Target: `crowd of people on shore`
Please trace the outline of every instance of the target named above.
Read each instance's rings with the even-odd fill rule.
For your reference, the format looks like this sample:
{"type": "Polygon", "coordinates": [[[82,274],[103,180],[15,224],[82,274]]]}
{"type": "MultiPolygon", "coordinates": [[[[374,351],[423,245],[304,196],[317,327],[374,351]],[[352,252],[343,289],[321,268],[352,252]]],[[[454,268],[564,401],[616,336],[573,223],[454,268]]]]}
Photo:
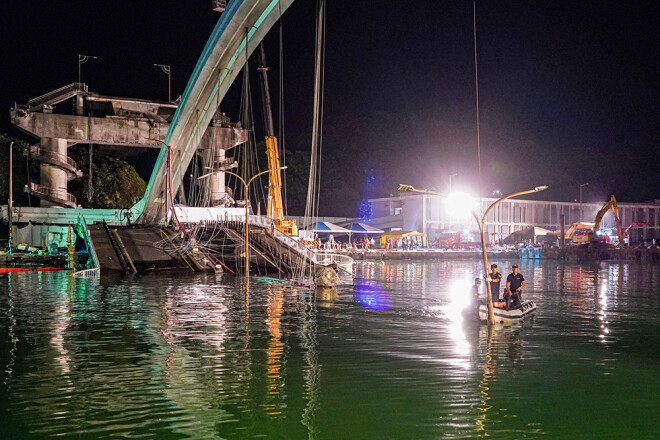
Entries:
{"type": "Polygon", "coordinates": [[[385,244],[385,249],[388,250],[398,249],[399,250],[412,250],[419,249],[423,247],[423,242],[420,236],[405,236],[399,238],[387,237],[385,244]]]}
{"type": "MultiPolygon", "coordinates": [[[[334,238],[333,234],[330,234],[325,242],[319,245],[325,250],[339,250],[354,251],[376,249],[382,249],[383,243],[378,243],[373,236],[356,239],[349,241],[343,242],[334,238]]],[[[398,238],[387,237],[384,244],[384,250],[415,250],[424,248],[421,236],[406,236],[398,238]]]]}
{"type": "Polygon", "coordinates": [[[323,249],[328,250],[344,250],[349,251],[366,250],[373,249],[377,246],[374,237],[361,239],[354,239],[351,241],[342,242],[334,239],[334,235],[330,234],[327,241],[322,245],[323,249]]]}

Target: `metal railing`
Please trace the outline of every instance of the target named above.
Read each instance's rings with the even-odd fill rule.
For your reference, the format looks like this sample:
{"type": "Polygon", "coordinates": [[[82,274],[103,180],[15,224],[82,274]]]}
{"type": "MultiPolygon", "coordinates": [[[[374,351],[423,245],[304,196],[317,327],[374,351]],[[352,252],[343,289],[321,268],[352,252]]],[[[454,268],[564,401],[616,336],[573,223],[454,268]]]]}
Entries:
{"type": "Polygon", "coordinates": [[[57,189],[53,189],[47,186],[37,184],[31,181],[25,188],[26,192],[30,192],[38,197],[47,199],[50,201],[68,206],[72,203],[76,208],[77,204],[77,198],[65,190],[57,189]]]}
{"type": "MultiPolygon", "coordinates": [[[[350,257],[346,255],[327,253],[323,251],[317,252],[300,243],[299,241],[277,229],[271,219],[261,216],[251,215],[248,217],[250,226],[259,226],[270,230],[273,237],[290,248],[309,261],[316,265],[326,265],[334,263],[346,270],[350,271],[354,260],[350,257]]],[[[218,219],[220,221],[245,222],[245,216],[225,216],[218,219]]]]}
{"type": "Polygon", "coordinates": [[[88,250],[88,254],[90,259],[92,263],[92,268],[90,269],[95,269],[100,270],[100,266],[97,255],[95,249],[88,226],[84,214],[79,217],[81,224],[84,229],[85,235],[84,240],[88,250]]]}
{"type": "Polygon", "coordinates": [[[77,271],[72,274],[73,277],[78,278],[96,278],[100,276],[100,270],[97,266],[97,268],[94,268],[77,271]]]}
{"type": "Polygon", "coordinates": [[[67,156],[62,154],[50,151],[43,151],[39,145],[30,146],[30,153],[37,159],[50,164],[64,168],[71,172],[79,177],[82,176],[82,172],[78,169],[78,165],[74,160],[67,156]]]}
{"type": "Polygon", "coordinates": [[[337,254],[329,253],[316,253],[317,262],[316,264],[324,265],[328,265],[334,263],[338,266],[346,270],[351,269],[354,261],[353,258],[346,255],[337,254]]]}
{"type": "Polygon", "coordinates": [[[80,92],[86,93],[88,90],[87,84],[75,82],[57,89],[35,98],[28,101],[28,105],[31,110],[36,107],[53,103],[57,103],[67,99],[72,96],[80,92]]]}

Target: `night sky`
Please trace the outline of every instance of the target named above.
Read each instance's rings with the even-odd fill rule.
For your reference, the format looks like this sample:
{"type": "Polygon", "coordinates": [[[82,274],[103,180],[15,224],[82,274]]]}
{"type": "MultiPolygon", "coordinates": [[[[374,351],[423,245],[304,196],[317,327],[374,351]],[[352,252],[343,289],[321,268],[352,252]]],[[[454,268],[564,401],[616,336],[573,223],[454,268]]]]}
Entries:
{"type": "MultiPolygon", "coordinates": [[[[552,186],[541,198],[560,200],[578,199],[580,183],[591,183],[584,190],[584,201],[605,201],[611,192],[621,201],[642,201],[660,198],[659,93],[657,2],[583,1],[523,2],[479,1],[477,11],[483,195],[499,189],[506,193],[544,184],[552,186]]],[[[408,1],[327,0],[324,155],[337,155],[354,173],[387,161],[391,166],[374,170],[382,185],[369,188],[362,196],[379,196],[393,193],[395,181],[446,191],[450,174],[458,173],[453,183],[477,191],[477,164],[472,1],[408,1]],[[359,146],[361,157],[351,157],[349,144],[359,146]]],[[[5,109],[77,80],[77,53],[99,57],[82,66],[82,79],[93,91],[107,95],[162,99],[167,98],[167,77],[152,64],[172,64],[173,97],[179,96],[219,15],[211,10],[210,0],[162,1],[68,1],[4,1],[0,7],[0,41],[3,81],[0,90],[0,107],[5,109]]],[[[316,0],[296,0],[283,17],[285,130],[288,149],[302,151],[310,149],[316,0]]],[[[279,25],[275,26],[266,40],[275,102],[278,96],[279,25]]],[[[238,119],[239,90],[232,90],[221,107],[234,119],[238,119]]],[[[0,131],[21,137],[10,125],[7,112],[0,120],[0,131]]],[[[255,117],[259,117],[258,87],[254,83],[255,117]]],[[[342,191],[342,182],[336,179],[326,184],[342,191]]]]}

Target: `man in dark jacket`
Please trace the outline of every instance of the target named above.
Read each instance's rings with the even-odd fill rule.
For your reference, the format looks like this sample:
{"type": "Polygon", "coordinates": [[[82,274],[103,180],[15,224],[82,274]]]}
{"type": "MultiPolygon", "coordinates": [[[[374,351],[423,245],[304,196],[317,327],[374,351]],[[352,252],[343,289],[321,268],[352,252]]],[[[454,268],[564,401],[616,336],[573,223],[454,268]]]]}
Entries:
{"type": "Polygon", "coordinates": [[[493,264],[489,267],[491,267],[491,272],[488,276],[487,281],[490,282],[491,294],[493,303],[497,303],[501,301],[500,296],[500,283],[502,278],[502,274],[498,272],[498,268],[497,264],[493,264]]]}
{"type": "Polygon", "coordinates": [[[508,293],[507,304],[508,307],[519,307],[521,302],[521,291],[525,286],[525,280],[522,274],[518,272],[519,269],[517,264],[513,264],[512,268],[513,272],[509,274],[507,278],[506,285],[508,293]]]}

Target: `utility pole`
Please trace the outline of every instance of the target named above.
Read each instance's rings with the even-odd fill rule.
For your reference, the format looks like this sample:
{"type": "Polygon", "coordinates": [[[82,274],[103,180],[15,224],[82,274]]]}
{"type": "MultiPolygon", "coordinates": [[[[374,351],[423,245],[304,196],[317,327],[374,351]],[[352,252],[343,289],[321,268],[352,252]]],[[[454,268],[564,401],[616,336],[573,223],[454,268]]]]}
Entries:
{"type": "Polygon", "coordinates": [[[10,142],[9,153],[9,188],[8,211],[8,219],[9,235],[8,246],[9,254],[12,255],[12,248],[13,228],[12,224],[13,198],[13,142],[10,142]]]}
{"type": "Polygon", "coordinates": [[[86,63],[91,59],[97,59],[97,57],[96,56],[92,56],[79,54],[78,57],[78,83],[82,82],[81,81],[81,65],[86,63]]]}
{"type": "Polygon", "coordinates": [[[585,186],[589,185],[589,183],[579,184],[580,194],[580,202],[579,200],[580,206],[580,217],[579,221],[581,222],[583,218],[583,214],[582,195],[582,188],[585,186]]]}
{"type": "Polygon", "coordinates": [[[459,174],[457,173],[452,173],[454,174],[450,174],[449,179],[449,192],[451,195],[453,188],[452,181],[452,177],[456,176],[459,174]]]}
{"type": "Polygon", "coordinates": [[[92,208],[92,203],[91,205],[93,194],[93,144],[90,143],[88,147],[89,151],[89,160],[88,183],[88,190],[87,199],[89,206],[87,207],[92,208]]]}
{"type": "Polygon", "coordinates": [[[160,67],[163,72],[168,75],[168,102],[171,102],[171,67],[170,65],[158,64],[154,64],[154,66],[159,67],[160,67]]]}

